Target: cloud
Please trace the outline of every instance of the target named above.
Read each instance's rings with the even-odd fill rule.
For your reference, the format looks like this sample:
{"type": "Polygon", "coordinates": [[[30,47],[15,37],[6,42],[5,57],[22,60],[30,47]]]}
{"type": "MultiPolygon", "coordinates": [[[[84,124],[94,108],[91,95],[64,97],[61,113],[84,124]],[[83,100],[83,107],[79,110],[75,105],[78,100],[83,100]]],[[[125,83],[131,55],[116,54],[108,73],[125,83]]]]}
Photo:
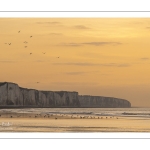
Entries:
{"type": "Polygon", "coordinates": [[[69,65],[82,66],[94,66],[99,64],[87,63],[52,63],[55,65],[69,65]]]}
{"type": "Polygon", "coordinates": [[[123,63],[117,64],[119,63],[96,63],[98,64],[92,63],[53,63],[53,65],[67,65],[80,66],[97,66],[110,67],[130,67],[131,65],[132,64],[123,63]]]}
{"type": "Polygon", "coordinates": [[[72,27],[75,27],[73,28],[80,29],[90,29],[90,28],[83,25],[77,25],[72,27]]]}
{"type": "Polygon", "coordinates": [[[81,44],[88,45],[100,46],[105,45],[119,45],[123,43],[117,42],[85,42],[87,43],[83,43],[81,44]]]}
{"type": "Polygon", "coordinates": [[[61,33],[50,33],[48,34],[54,36],[52,35],[56,36],[60,36],[64,34],[61,33]]]}
{"type": "Polygon", "coordinates": [[[72,88],[72,85],[77,86],[87,86],[92,85],[96,86],[100,83],[96,82],[65,82],[61,81],[59,82],[51,82],[49,83],[53,85],[66,86],[71,86],[72,88]]]}
{"type": "Polygon", "coordinates": [[[144,58],[141,58],[141,60],[149,60],[150,58],[146,57],[142,57],[144,58]]]}
{"type": "Polygon", "coordinates": [[[63,43],[56,45],[59,46],[57,45],[62,46],[70,46],[74,47],[79,46],[89,45],[93,46],[97,46],[110,45],[119,45],[123,43],[117,42],[84,42],[82,43],[63,43]]]}
{"type": "MultiPolygon", "coordinates": [[[[9,61],[5,60],[7,61],[3,60],[5,61],[0,61],[0,63],[13,63],[24,62],[26,61],[11,61],[7,60],[9,61]]],[[[34,60],[36,61],[30,61],[32,62],[36,62],[41,63],[46,61],[38,60],[34,60]]],[[[28,62],[29,62],[29,61],[28,60],[28,62]]]]}
{"type": "Polygon", "coordinates": [[[96,73],[100,71],[96,71],[84,72],[80,71],[82,72],[67,72],[64,74],[71,75],[81,75],[83,74],[96,73]]]}
{"type": "Polygon", "coordinates": [[[0,62],[1,63],[15,63],[16,61],[3,60],[1,61],[0,62]]]}
{"type": "Polygon", "coordinates": [[[51,22],[35,22],[38,24],[47,24],[54,25],[58,25],[62,23],[60,22],[53,21],[51,22]]]}
{"type": "Polygon", "coordinates": [[[37,60],[33,62],[40,62],[38,63],[42,62],[46,62],[41,60],[37,60]]]}
{"type": "Polygon", "coordinates": [[[82,46],[82,44],[78,43],[61,43],[63,44],[59,44],[59,46],[68,46],[75,47],[82,46]]]}
{"type": "Polygon", "coordinates": [[[130,67],[132,65],[130,64],[119,64],[118,67],[130,67]]]}
{"type": "Polygon", "coordinates": [[[122,63],[121,64],[115,63],[107,63],[103,64],[99,64],[100,66],[113,67],[127,67],[132,66],[130,64],[122,63]]]}
{"type": "Polygon", "coordinates": [[[71,75],[79,75],[87,73],[88,72],[66,72],[66,74],[71,75]]]}

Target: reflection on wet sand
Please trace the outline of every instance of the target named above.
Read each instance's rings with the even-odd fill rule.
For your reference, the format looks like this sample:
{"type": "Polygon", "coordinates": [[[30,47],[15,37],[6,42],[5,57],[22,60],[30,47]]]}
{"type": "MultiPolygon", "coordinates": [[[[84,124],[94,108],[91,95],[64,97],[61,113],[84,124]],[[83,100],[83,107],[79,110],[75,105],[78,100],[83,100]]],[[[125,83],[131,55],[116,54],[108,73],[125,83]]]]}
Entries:
{"type": "Polygon", "coordinates": [[[115,116],[114,114],[108,115],[103,115],[103,113],[92,113],[87,112],[83,113],[80,111],[72,112],[70,108],[69,111],[64,111],[67,109],[65,109],[61,111],[57,111],[57,109],[8,109],[2,110],[1,108],[0,113],[0,132],[150,132],[150,118],[148,117],[131,116],[117,115],[115,116]]]}

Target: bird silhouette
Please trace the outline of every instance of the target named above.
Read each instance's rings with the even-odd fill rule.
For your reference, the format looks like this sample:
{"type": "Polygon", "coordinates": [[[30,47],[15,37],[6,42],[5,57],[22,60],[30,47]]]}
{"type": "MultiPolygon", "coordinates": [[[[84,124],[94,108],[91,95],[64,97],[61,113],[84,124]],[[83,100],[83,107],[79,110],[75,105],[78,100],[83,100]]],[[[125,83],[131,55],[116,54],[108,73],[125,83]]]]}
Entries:
{"type": "Polygon", "coordinates": [[[20,33],[20,31],[17,32],[20,33]]]}
{"type": "Polygon", "coordinates": [[[58,56],[57,58],[59,58],[58,56]]]}
{"type": "Polygon", "coordinates": [[[24,47],[27,48],[27,46],[24,47]]]}
{"type": "Polygon", "coordinates": [[[37,83],[39,83],[38,81],[37,83]]]}
{"type": "Polygon", "coordinates": [[[23,42],[26,44],[29,42],[25,41],[23,42]]]}
{"type": "Polygon", "coordinates": [[[29,37],[32,38],[32,36],[29,37]]]}
{"type": "Polygon", "coordinates": [[[32,54],[31,52],[30,55],[32,54]]]}
{"type": "Polygon", "coordinates": [[[11,45],[11,43],[7,43],[10,45],[11,45]]]}
{"type": "Polygon", "coordinates": [[[43,53],[44,54],[47,52],[43,53]]]}

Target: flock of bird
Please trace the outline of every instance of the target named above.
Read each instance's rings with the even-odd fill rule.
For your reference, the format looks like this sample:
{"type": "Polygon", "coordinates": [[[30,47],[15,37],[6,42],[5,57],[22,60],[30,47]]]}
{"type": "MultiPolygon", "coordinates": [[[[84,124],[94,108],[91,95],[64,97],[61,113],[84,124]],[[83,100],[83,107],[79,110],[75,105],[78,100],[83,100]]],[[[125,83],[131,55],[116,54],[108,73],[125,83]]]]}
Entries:
{"type": "MultiPolygon", "coordinates": [[[[31,116],[31,115],[27,117],[32,118],[30,117],[35,118],[49,118],[54,116],[55,119],[57,119],[61,117],[65,117],[66,115],[67,119],[69,117],[72,119],[102,119],[115,118],[115,117],[114,116],[110,117],[112,116],[108,117],[106,117],[102,116],[104,117],[100,116],[102,117],[98,116],[100,117],[92,116],[83,116],[75,115],[77,116],[73,115],[59,114],[60,115],[56,114],[45,114],[44,116],[41,114],[37,114],[33,116],[31,116]]],[[[13,115],[11,115],[10,118],[13,118],[13,115]]],[[[21,115],[16,116],[19,117],[21,117],[21,115]]],[[[119,118],[117,117],[116,117],[117,120],[119,118]]],[[[2,116],[1,114],[0,117],[2,116]]],[[[14,117],[15,119],[15,116],[14,117]]]]}
{"type": "MultiPolygon", "coordinates": [[[[5,43],[3,44],[8,44],[9,46],[13,44],[11,43],[5,43]]],[[[29,42],[25,41],[22,43],[26,44],[29,42]]],[[[24,48],[27,48],[29,46],[25,45],[24,48]]],[[[21,31],[18,31],[19,34],[21,31]]],[[[32,38],[32,35],[29,37],[32,38]]],[[[31,52],[30,55],[32,54],[31,52]]]]}
{"type": "MultiPolygon", "coordinates": [[[[25,44],[28,44],[28,42],[26,41],[22,42],[25,44]]],[[[5,43],[3,44],[8,44],[9,46],[13,43],[5,43]]],[[[29,46],[25,45],[24,48],[27,48],[29,46]]],[[[28,53],[31,55],[32,55],[32,52],[28,53]]],[[[46,54],[46,52],[41,52],[44,54],[46,54]]],[[[19,33],[21,33],[20,29],[18,32],[19,33]]],[[[32,36],[31,34],[30,38],[34,37],[32,36]]],[[[55,57],[58,58],[60,57],[55,57]]]]}
{"type": "MultiPolygon", "coordinates": [[[[27,44],[29,43],[26,41],[22,42],[25,44],[24,48],[28,48],[27,44]]],[[[10,46],[13,44],[11,43],[3,43],[9,45],[10,46]]],[[[32,55],[34,53],[31,52],[28,54],[32,55]]],[[[19,30],[18,33],[19,34],[22,32],[19,30]]],[[[46,54],[46,52],[42,52],[42,54],[46,54]]],[[[31,38],[34,36],[30,35],[30,39],[31,38]]],[[[35,82],[38,84],[40,82],[35,82]]],[[[55,57],[58,58],[60,57],[55,57]]]]}

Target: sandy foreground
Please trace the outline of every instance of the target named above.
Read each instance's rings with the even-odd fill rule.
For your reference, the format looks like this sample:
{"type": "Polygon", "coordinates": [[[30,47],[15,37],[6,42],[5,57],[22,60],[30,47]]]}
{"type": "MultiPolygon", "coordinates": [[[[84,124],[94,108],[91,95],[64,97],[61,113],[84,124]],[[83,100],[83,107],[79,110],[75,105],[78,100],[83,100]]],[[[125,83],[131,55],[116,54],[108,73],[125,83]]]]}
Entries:
{"type": "Polygon", "coordinates": [[[1,113],[0,116],[0,132],[150,132],[150,119],[148,118],[132,117],[125,117],[107,116],[103,116],[83,115],[79,115],[65,114],[61,114],[31,113],[1,113]]]}

